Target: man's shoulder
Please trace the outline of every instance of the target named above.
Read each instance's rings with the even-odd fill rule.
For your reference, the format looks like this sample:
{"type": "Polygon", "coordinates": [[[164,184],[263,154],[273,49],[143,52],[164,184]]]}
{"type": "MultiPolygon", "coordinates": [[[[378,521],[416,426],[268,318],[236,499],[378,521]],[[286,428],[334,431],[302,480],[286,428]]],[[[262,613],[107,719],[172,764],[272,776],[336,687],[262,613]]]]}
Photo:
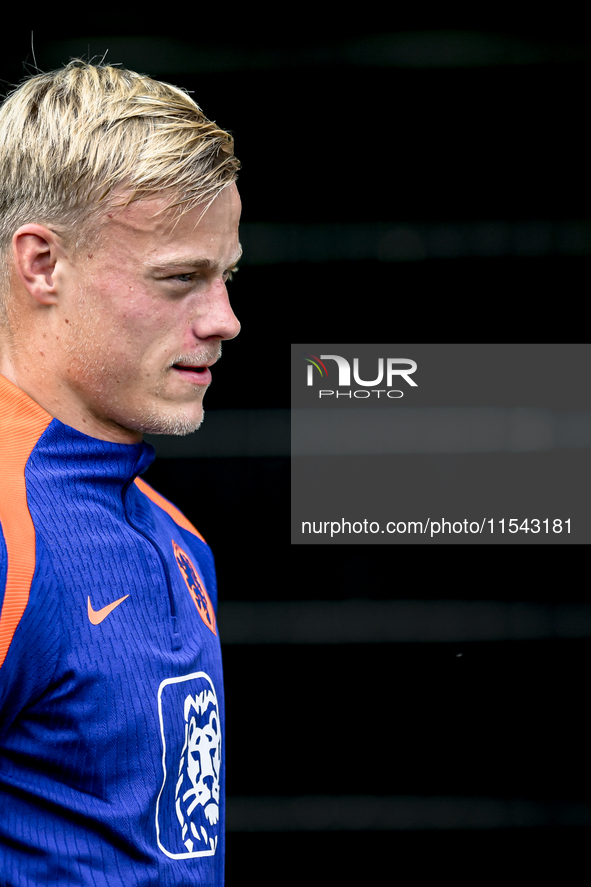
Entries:
{"type": "Polygon", "coordinates": [[[0,375],[0,622],[0,665],[4,659],[9,645],[27,605],[36,563],[35,540],[35,530],[29,509],[25,473],[25,469],[30,457],[40,438],[52,421],[52,417],[18,388],[0,375]]]}
{"type": "Polygon", "coordinates": [[[169,515],[177,525],[194,535],[204,543],[205,539],[197,529],[175,505],[159,493],[143,479],[139,477],[135,481],[136,487],[152,502],[169,515]]]}
{"type": "Polygon", "coordinates": [[[19,388],[0,375],[0,562],[3,566],[0,581],[6,587],[8,569],[14,567],[22,578],[31,577],[35,561],[35,532],[29,508],[25,469],[32,453],[44,433],[52,421],[52,417],[19,388]]]}

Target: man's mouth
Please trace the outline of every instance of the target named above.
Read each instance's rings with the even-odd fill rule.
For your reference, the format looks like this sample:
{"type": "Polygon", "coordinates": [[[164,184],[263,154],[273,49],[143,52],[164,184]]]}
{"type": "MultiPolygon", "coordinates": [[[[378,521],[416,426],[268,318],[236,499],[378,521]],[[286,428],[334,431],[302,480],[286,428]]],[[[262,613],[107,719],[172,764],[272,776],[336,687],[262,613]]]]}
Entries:
{"type": "Polygon", "coordinates": [[[213,360],[200,364],[192,364],[183,362],[179,362],[172,365],[171,369],[175,371],[179,376],[192,383],[198,385],[209,385],[211,381],[211,374],[209,366],[216,362],[213,360]]]}
{"type": "Polygon", "coordinates": [[[205,372],[208,368],[204,366],[192,366],[181,364],[174,364],[173,367],[175,369],[180,370],[197,373],[201,373],[205,372]]]}

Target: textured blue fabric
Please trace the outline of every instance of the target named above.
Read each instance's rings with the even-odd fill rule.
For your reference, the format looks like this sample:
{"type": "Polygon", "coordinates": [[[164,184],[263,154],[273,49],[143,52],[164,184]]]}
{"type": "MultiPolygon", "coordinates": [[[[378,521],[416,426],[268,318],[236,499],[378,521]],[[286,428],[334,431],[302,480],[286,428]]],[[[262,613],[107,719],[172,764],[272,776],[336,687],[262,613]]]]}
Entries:
{"type": "MultiPolygon", "coordinates": [[[[96,440],[53,420],[31,453],[25,472],[28,503],[36,534],[36,565],[29,601],[0,672],[0,885],[89,885],[98,886],[223,885],[224,830],[223,693],[219,639],[206,606],[207,592],[215,610],[218,601],[211,549],[196,536],[180,526],[132,482],[155,458],[149,444],[122,445],[96,440]],[[94,625],[88,617],[125,596],[120,603],[94,625]]],[[[7,552],[0,533],[0,600],[3,593],[7,552]]]]}

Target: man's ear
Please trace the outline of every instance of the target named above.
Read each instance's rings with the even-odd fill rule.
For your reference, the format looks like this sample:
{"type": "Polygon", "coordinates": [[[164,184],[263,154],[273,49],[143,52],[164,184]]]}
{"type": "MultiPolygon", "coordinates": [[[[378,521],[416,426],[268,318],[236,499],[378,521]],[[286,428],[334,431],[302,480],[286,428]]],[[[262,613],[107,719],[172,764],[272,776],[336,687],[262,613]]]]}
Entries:
{"type": "Polygon", "coordinates": [[[14,263],[16,272],[23,285],[33,298],[42,305],[52,305],[57,303],[57,289],[55,277],[56,263],[62,252],[60,238],[52,231],[43,225],[31,223],[22,226],[15,232],[12,241],[14,263]]]}

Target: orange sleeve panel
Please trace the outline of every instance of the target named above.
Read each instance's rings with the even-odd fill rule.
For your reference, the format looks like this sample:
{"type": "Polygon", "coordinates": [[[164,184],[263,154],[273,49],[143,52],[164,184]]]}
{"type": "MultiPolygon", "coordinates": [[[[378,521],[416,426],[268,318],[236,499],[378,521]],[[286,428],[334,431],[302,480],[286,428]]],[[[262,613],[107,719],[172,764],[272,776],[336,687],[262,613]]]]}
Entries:
{"type": "Polygon", "coordinates": [[[192,533],[204,542],[206,541],[199,532],[182,513],[182,512],[157,492],[148,484],[142,479],[138,477],[135,482],[139,489],[152,501],[161,508],[182,528],[192,533]]]}
{"type": "Polygon", "coordinates": [[[25,467],[31,453],[40,437],[52,421],[52,417],[22,391],[0,375],[0,520],[7,550],[8,565],[3,604],[0,614],[0,667],[4,661],[14,634],[28,603],[30,588],[35,568],[35,531],[28,507],[25,480],[25,467]]]}

